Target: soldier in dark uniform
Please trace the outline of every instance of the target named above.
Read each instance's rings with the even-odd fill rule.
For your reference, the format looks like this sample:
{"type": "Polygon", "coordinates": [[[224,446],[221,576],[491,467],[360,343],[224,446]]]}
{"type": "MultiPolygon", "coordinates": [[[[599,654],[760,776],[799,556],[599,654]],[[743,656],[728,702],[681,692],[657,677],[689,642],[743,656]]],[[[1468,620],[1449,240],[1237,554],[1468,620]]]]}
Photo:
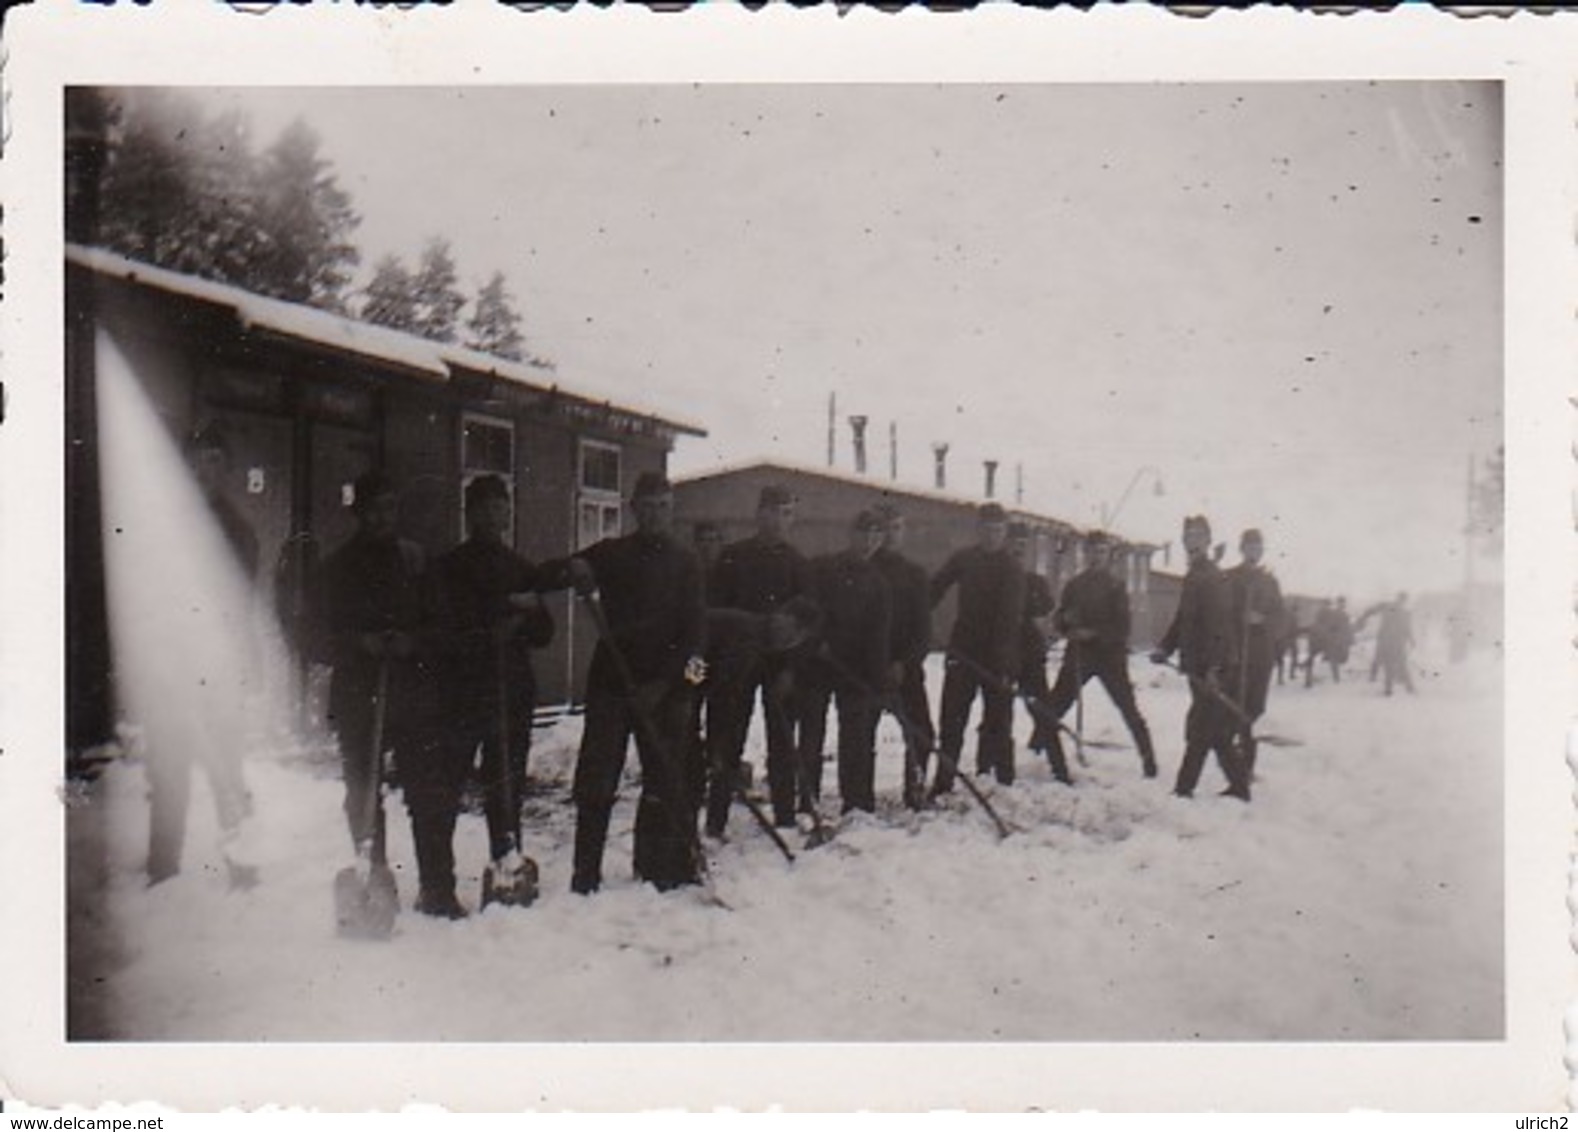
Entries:
{"type": "Polygon", "coordinates": [[[1007,517],[1000,505],[988,502],[979,509],[976,544],[953,555],[931,579],[931,603],[934,609],[950,588],[958,587],[958,609],[951,636],[940,706],[940,747],[942,755],[930,792],[934,797],[951,791],[971,707],[978,693],[984,705],[977,750],[977,773],[994,772],[1001,783],[1010,784],[1014,777],[1012,732],[1013,682],[1018,673],[1018,649],[1025,594],[1025,574],[1006,549],[1007,517]]]}
{"type": "Polygon", "coordinates": [[[1180,670],[1187,676],[1192,698],[1186,722],[1186,746],[1173,793],[1183,798],[1192,797],[1208,752],[1214,751],[1229,784],[1224,793],[1249,802],[1250,784],[1234,743],[1239,723],[1218,693],[1231,684],[1237,661],[1230,592],[1221,572],[1210,556],[1211,530],[1204,516],[1191,516],[1184,520],[1182,540],[1189,562],[1174,620],[1150,659],[1164,664],[1175,650],[1180,653],[1180,670]]]}
{"type": "MultiPolygon", "coordinates": [[[[1056,731],[1045,711],[1050,692],[1046,672],[1050,618],[1056,608],[1050,584],[1044,576],[1034,570],[1031,558],[1031,532],[1027,523],[1015,522],[1009,525],[1008,544],[1010,552],[1025,572],[1026,587],[1024,609],[1019,636],[1018,686],[1028,702],[1036,706],[1031,708],[1032,731],[1027,749],[1051,756],[1056,731]]],[[[1062,777],[1066,780],[1066,767],[1062,777]]]]}
{"type": "Polygon", "coordinates": [[[705,754],[707,760],[705,833],[714,840],[724,838],[736,784],[744,786],[740,779],[740,759],[749,722],[749,700],[739,692],[742,686],[756,677],[764,660],[781,657],[800,647],[820,630],[820,613],[814,602],[802,595],[782,604],[770,614],[754,614],[732,609],[708,609],[705,614],[706,680],[701,689],[706,707],[705,754]]]}
{"type": "Polygon", "coordinates": [[[935,738],[925,680],[924,664],[931,647],[931,630],[929,584],[925,569],[902,554],[906,528],[905,516],[892,504],[882,504],[874,510],[884,526],[883,543],[871,560],[887,581],[891,604],[890,671],[888,686],[896,690],[887,700],[891,711],[896,706],[904,736],[906,754],[904,804],[914,810],[923,807],[928,760],[935,738]]]}
{"type": "Polygon", "coordinates": [[[535,703],[535,680],[530,653],[551,640],[553,624],[535,591],[539,581],[535,566],[504,543],[510,524],[511,502],[506,484],[498,476],[484,475],[469,482],[464,495],[469,538],[434,563],[442,617],[436,647],[441,650],[440,699],[443,722],[441,751],[420,767],[403,774],[403,787],[411,814],[421,882],[418,910],[453,916],[462,911],[454,895],[453,836],[461,789],[479,750],[490,863],[496,879],[514,877],[522,864],[518,836],[522,798],[525,791],[535,703]]]}
{"type": "MultiPolygon", "coordinates": [[[[240,736],[218,733],[216,727],[226,721],[215,719],[206,707],[191,707],[199,732],[194,744],[172,734],[152,733],[146,766],[150,799],[149,849],[146,867],[150,886],[179,874],[189,808],[192,764],[195,757],[206,773],[219,819],[220,833],[234,886],[246,887],[256,882],[256,867],[231,858],[243,823],[252,811],[251,797],[244,780],[238,747],[240,736]]],[[[216,424],[200,425],[187,440],[186,450],[200,493],[249,594],[256,579],[260,554],[258,541],[247,519],[226,494],[224,484],[232,466],[229,441],[216,424]]],[[[255,649],[243,646],[243,661],[254,671],[259,662],[255,649]]],[[[203,689],[212,696],[240,689],[203,689]]],[[[238,626],[240,633],[251,635],[252,625],[238,626]]]]}
{"type": "Polygon", "coordinates": [[[422,548],[396,534],[399,498],[392,481],[374,470],[355,480],[353,508],[358,528],[349,540],[324,560],[321,575],[325,638],[333,671],[330,684],[328,717],[341,751],[345,788],[344,808],[360,872],[386,863],[383,813],[373,797],[378,759],[391,750],[402,773],[429,765],[435,689],[424,654],[431,614],[431,595],[422,548]],[[381,752],[372,751],[380,669],[388,671],[381,752]]]}
{"type": "Polygon", "coordinates": [[[875,735],[880,716],[882,695],[890,691],[891,604],[887,582],[872,560],[884,541],[884,523],[873,511],[860,511],[851,524],[847,549],[811,561],[812,596],[822,613],[822,652],[805,666],[798,794],[800,812],[814,813],[820,794],[823,745],[829,701],[836,702],[838,717],[838,777],[843,811],[875,811],[874,779],[875,735]]]}
{"type": "MultiPolygon", "coordinates": [[[[1149,728],[1139,710],[1128,670],[1128,640],[1131,629],[1131,612],[1125,584],[1110,571],[1111,540],[1099,530],[1086,536],[1088,566],[1065,585],[1053,623],[1066,640],[1062,663],[1050,697],[1050,714],[1059,721],[1076,701],[1084,684],[1095,675],[1122,717],[1138,749],[1146,778],[1156,777],[1157,769],[1149,728]]],[[[1050,735],[1053,770],[1060,781],[1068,782],[1067,767],[1055,728],[1050,735]]]]}
{"type": "Polygon", "coordinates": [[[698,882],[701,865],[695,823],[697,808],[681,757],[692,689],[705,678],[703,606],[699,565],[693,552],[672,537],[673,491],[663,475],[647,471],[638,478],[630,502],[637,529],[633,534],[604,539],[573,556],[541,566],[542,589],[574,587],[581,593],[600,592],[610,634],[596,646],[589,671],[584,728],[572,787],[577,811],[572,892],[590,895],[601,887],[604,846],[631,735],[635,736],[642,773],[635,827],[635,874],[662,890],[698,882]]]}
{"type": "Polygon", "coordinates": [[[1252,778],[1257,753],[1251,725],[1265,713],[1271,677],[1285,614],[1280,587],[1274,575],[1261,564],[1264,552],[1263,537],[1258,529],[1247,529],[1241,537],[1242,562],[1226,572],[1238,639],[1236,643],[1240,660],[1236,685],[1230,693],[1246,717],[1240,721],[1240,750],[1247,774],[1252,778]]]}
{"type": "MultiPolygon", "coordinates": [[[[786,488],[770,484],[761,490],[756,514],[757,534],[726,546],[720,554],[708,603],[713,606],[765,614],[808,590],[807,561],[785,538],[794,514],[794,499],[786,488]]],[[[795,657],[789,656],[764,658],[759,673],[738,692],[745,697],[747,719],[760,688],[767,742],[767,777],[776,826],[793,827],[796,796],[796,728],[795,657]]]]}

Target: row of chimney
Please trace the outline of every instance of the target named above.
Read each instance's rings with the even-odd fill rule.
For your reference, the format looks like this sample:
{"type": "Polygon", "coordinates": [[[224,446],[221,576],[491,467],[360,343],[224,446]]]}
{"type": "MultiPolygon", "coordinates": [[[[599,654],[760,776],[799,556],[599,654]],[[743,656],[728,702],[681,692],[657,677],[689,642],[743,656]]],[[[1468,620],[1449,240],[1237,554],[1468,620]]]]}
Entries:
{"type": "MultiPolygon", "coordinates": [[[[852,434],[855,472],[864,476],[867,472],[866,439],[867,415],[853,415],[847,418],[852,434]]],[[[947,457],[950,445],[943,442],[937,442],[932,445],[934,460],[934,477],[935,487],[940,490],[947,489],[947,457]]],[[[983,464],[985,476],[984,488],[985,498],[995,498],[997,460],[985,460],[983,464]]],[[[897,479],[897,423],[889,423],[890,478],[897,479]]],[[[828,457],[829,467],[834,463],[834,449],[830,442],[828,457]]]]}

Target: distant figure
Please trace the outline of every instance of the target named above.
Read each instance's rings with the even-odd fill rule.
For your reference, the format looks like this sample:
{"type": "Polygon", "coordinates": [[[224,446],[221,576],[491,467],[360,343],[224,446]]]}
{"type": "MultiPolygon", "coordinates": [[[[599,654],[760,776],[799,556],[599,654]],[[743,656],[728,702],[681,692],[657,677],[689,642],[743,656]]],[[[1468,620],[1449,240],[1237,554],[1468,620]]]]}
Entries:
{"type": "MultiPolygon", "coordinates": [[[[233,887],[249,887],[256,882],[256,867],[232,858],[242,823],[252,813],[252,801],[244,780],[239,749],[240,735],[216,733],[219,724],[205,704],[189,708],[199,733],[200,749],[194,751],[176,737],[152,734],[147,768],[150,803],[149,847],[146,868],[150,887],[179,874],[190,800],[191,762],[197,758],[206,773],[218,815],[221,839],[233,887]]],[[[225,493],[225,482],[232,465],[228,440],[218,426],[211,423],[197,428],[187,440],[186,453],[205,504],[248,587],[256,583],[260,546],[250,524],[225,493]]],[[[211,695],[227,694],[238,689],[207,689],[211,695]]],[[[258,659],[251,649],[245,659],[254,666],[258,659]]],[[[250,634],[250,624],[241,630],[250,634]]]]}
{"type": "Polygon", "coordinates": [[[972,704],[979,693],[983,706],[977,749],[976,773],[994,773],[1005,786],[1014,780],[1012,728],[1013,682],[1018,675],[1019,645],[1025,590],[1024,571],[1006,549],[1008,518],[999,503],[985,503],[978,510],[976,544],[952,555],[931,580],[931,603],[934,609],[950,588],[958,587],[958,608],[950,640],[940,705],[940,760],[930,792],[933,797],[951,792],[972,704]]]}
{"type": "MultiPolygon", "coordinates": [[[[1157,772],[1151,735],[1139,710],[1128,670],[1128,641],[1131,628],[1131,611],[1124,583],[1110,572],[1111,539],[1099,530],[1086,536],[1087,567],[1065,585],[1054,622],[1066,639],[1062,663],[1050,697],[1050,714],[1060,721],[1081,695],[1084,685],[1095,676],[1119,711],[1139,751],[1144,776],[1151,779],[1157,772]]],[[[1054,775],[1062,782],[1070,781],[1059,737],[1054,728],[1050,734],[1054,775]]]]}
{"type": "Polygon", "coordinates": [[[572,586],[581,594],[600,592],[608,629],[594,650],[588,677],[585,719],[572,791],[577,808],[571,891],[588,896],[601,888],[604,848],[631,737],[635,738],[641,769],[641,791],[635,817],[634,867],[636,875],[662,891],[699,882],[702,864],[695,822],[699,801],[688,795],[695,785],[682,762],[691,691],[705,679],[704,621],[699,564],[693,552],[672,536],[673,490],[661,473],[644,472],[637,478],[629,503],[637,527],[633,533],[604,539],[570,557],[543,564],[540,571],[544,591],[572,586]]]}
{"type": "Polygon", "coordinates": [[[1221,695],[1236,666],[1235,633],[1230,596],[1224,577],[1210,556],[1211,530],[1205,516],[1191,516],[1184,520],[1182,540],[1189,562],[1174,620],[1150,659],[1164,664],[1175,650],[1180,654],[1179,668],[1189,680],[1191,702],[1186,722],[1186,746],[1173,793],[1181,798],[1192,798],[1208,752],[1214,752],[1229,785],[1223,793],[1249,802],[1251,784],[1234,743],[1240,724],[1221,695]]]}
{"type": "MultiPolygon", "coordinates": [[[[756,514],[756,534],[723,547],[714,571],[707,604],[715,608],[731,608],[764,615],[795,597],[809,592],[808,566],[804,555],[786,540],[796,512],[794,496],[782,485],[770,484],[760,490],[756,514]]],[[[796,797],[797,722],[796,669],[794,654],[764,657],[759,672],[735,693],[746,697],[744,708],[748,719],[760,688],[767,743],[767,776],[775,826],[793,828],[796,797]]]]}
{"type": "Polygon", "coordinates": [[[902,553],[906,532],[906,518],[894,505],[884,504],[874,509],[884,524],[883,544],[872,560],[887,581],[892,604],[890,656],[892,671],[888,684],[896,690],[887,708],[900,718],[906,753],[904,804],[911,809],[922,808],[929,759],[935,736],[925,680],[925,661],[931,649],[931,613],[928,578],[925,569],[902,553]]]}
{"type": "Polygon", "coordinates": [[[883,696],[890,691],[891,600],[887,581],[872,559],[883,544],[884,524],[872,511],[860,511],[851,522],[846,549],[811,561],[811,596],[822,612],[822,647],[805,666],[797,806],[802,813],[816,814],[820,793],[823,745],[829,701],[836,703],[838,726],[837,757],[838,779],[843,812],[875,810],[874,778],[875,738],[883,696]]]}
{"type": "Polygon", "coordinates": [[[394,482],[377,470],[365,473],[354,482],[352,507],[357,527],[351,538],[326,558],[321,569],[323,633],[332,669],[328,714],[341,753],[345,791],[344,810],[360,876],[387,863],[384,814],[374,793],[381,776],[381,760],[390,751],[401,770],[421,766],[431,737],[436,691],[423,647],[432,609],[425,555],[418,544],[397,536],[399,496],[394,482]],[[375,750],[375,732],[381,710],[383,729],[375,750]],[[386,690],[382,706],[378,702],[380,683],[386,690]]]}
{"type": "Polygon", "coordinates": [[[1296,679],[1300,666],[1299,651],[1299,639],[1305,633],[1300,624],[1297,607],[1290,602],[1285,605],[1282,623],[1278,628],[1275,672],[1278,685],[1284,684],[1285,678],[1296,679]]]}
{"type": "Polygon", "coordinates": [[[1247,529],[1240,538],[1241,563],[1226,572],[1237,631],[1239,663],[1234,697],[1245,718],[1240,721],[1241,750],[1247,773],[1252,776],[1257,753],[1251,725],[1265,713],[1275,653],[1284,617],[1283,601],[1279,585],[1274,575],[1261,564],[1264,553],[1263,537],[1258,529],[1247,529]]]}
{"type": "Polygon", "coordinates": [[[1384,677],[1384,695],[1392,696],[1394,683],[1400,682],[1411,695],[1416,691],[1411,676],[1409,661],[1409,654],[1415,643],[1412,628],[1412,621],[1406,592],[1400,592],[1394,601],[1374,606],[1362,613],[1354,629],[1361,629],[1372,616],[1378,617],[1378,626],[1375,657],[1372,667],[1378,666],[1384,677]]]}
{"type": "Polygon", "coordinates": [[[1354,630],[1347,610],[1345,597],[1338,597],[1330,613],[1328,630],[1326,634],[1326,656],[1331,666],[1334,682],[1340,683],[1342,668],[1348,663],[1354,639],[1354,630]]]}

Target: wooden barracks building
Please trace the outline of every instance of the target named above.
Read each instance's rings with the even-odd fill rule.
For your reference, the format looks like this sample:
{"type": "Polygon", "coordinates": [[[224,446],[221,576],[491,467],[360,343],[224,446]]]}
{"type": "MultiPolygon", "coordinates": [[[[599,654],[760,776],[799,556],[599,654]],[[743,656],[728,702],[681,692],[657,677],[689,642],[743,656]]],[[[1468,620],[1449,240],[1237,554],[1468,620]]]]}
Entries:
{"type": "MultiPolygon", "coordinates": [[[[259,539],[263,589],[283,607],[298,599],[301,572],[294,564],[331,551],[352,533],[351,484],[364,470],[381,466],[401,488],[401,533],[438,554],[463,538],[462,492],[471,478],[487,472],[506,479],[516,500],[514,546],[534,562],[559,557],[620,530],[626,519],[622,501],[641,472],[664,469],[678,436],[705,434],[699,426],[559,380],[550,372],[132,261],[99,249],[66,245],[69,552],[68,648],[73,731],[103,734],[112,708],[102,673],[107,673],[96,438],[97,420],[95,385],[97,342],[108,340],[129,365],[174,441],[209,423],[223,434],[231,451],[231,494],[259,539]]],[[[550,601],[559,632],[537,663],[542,703],[575,698],[591,651],[592,629],[561,594],[550,601]]]]}
{"type": "MultiPolygon", "coordinates": [[[[710,520],[718,525],[726,542],[754,533],[756,504],[762,486],[781,484],[799,500],[791,540],[808,557],[833,552],[847,547],[849,521],[861,510],[884,502],[894,504],[906,517],[905,553],[931,573],[939,569],[951,554],[975,542],[976,512],[985,499],[908,486],[874,477],[775,461],[755,461],[676,479],[676,527],[688,539],[697,523],[710,520]]],[[[1081,531],[1063,520],[1004,504],[1010,520],[1026,523],[1033,535],[1030,568],[1048,579],[1055,595],[1067,580],[1086,566],[1081,531]]],[[[1153,601],[1150,561],[1156,546],[1118,541],[1113,566],[1126,581],[1133,612],[1133,646],[1149,645],[1161,636],[1177,601],[1153,601]]],[[[954,596],[951,592],[933,620],[938,642],[951,622],[954,596]]]]}

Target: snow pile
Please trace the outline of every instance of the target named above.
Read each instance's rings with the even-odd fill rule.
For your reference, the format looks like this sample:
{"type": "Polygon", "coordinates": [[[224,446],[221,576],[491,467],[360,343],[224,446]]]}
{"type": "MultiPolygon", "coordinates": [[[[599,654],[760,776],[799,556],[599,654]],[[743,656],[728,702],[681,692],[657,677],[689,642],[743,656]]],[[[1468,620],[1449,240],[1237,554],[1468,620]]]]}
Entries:
{"type": "MultiPolygon", "coordinates": [[[[785,861],[741,807],[731,817],[728,843],[710,848],[715,889],[732,910],[711,906],[696,889],[661,895],[629,876],[633,791],[628,784],[613,820],[602,894],[586,899],[568,893],[573,812],[566,797],[580,722],[570,717],[539,733],[531,767],[546,789],[527,800],[527,848],[542,863],[543,897],[529,910],[493,908],[454,925],[405,913],[389,943],[346,942],[333,933],[330,883],[349,854],[333,762],[274,751],[247,763],[261,825],[255,840],[264,883],[249,892],[229,892],[216,852],[212,806],[198,784],[183,874],[150,890],[143,886],[146,815],[141,769],[134,759],[112,764],[71,812],[73,1036],[174,1040],[888,1040],[1469,1039],[1498,1037],[1502,1026],[1500,669],[1487,657],[1421,681],[1419,696],[1384,698],[1356,666],[1347,683],[1275,688],[1262,732],[1300,740],[1301,746],[1262,746],[1254,804],[1217,796],[1221,775],[1210,763],[1194,801],[1170,797],[1188,698],[1177,677],[1135,660],[1141,705],[1156,738],[1163,777],[1147,782],[1132,749],[1089,749],[1073,789],[1054,783],[1045,763],[1020,753],[1020,781],[1010,788],[975,779],[1016,832],[1004,841],[962,788],[935,809],[915,816],[899,807],[900,733],[885,719],[878,753],[880,814],[841,821],[834,842],[785,861]]],[[[486,846],[481,817],[465,815],[457,841],[462,898],[474,908],[486,846]]],[[[407,903],[416,894],[408,824],[397,797],[390,802],[390,853],[407,903]]],[[[1085,699],[1088,736],[1127,745],[1120,719],[1093,683],[1085,699]]],[[[759,719],[747,755],[763,765],[759,719]]]]}

